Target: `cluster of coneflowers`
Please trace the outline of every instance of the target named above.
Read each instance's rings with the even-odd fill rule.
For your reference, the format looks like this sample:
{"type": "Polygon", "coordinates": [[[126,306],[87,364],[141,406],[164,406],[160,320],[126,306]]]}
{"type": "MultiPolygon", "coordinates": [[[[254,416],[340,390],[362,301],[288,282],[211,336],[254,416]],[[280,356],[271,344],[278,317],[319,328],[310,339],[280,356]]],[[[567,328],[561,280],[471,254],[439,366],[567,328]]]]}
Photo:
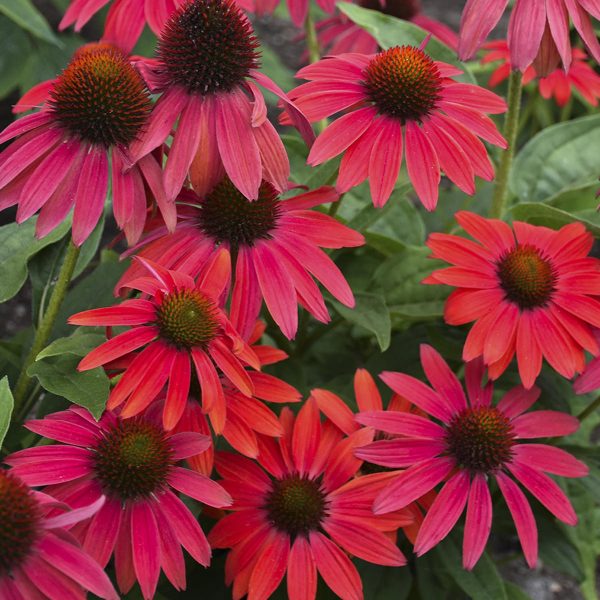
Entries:
{"type": "MultiPolygon", "coordinates": [[[[594,238],[578,223],[556,230],[459,212],[455,220],[468,236],[433,233],[427,242],[434,258],[450,263],[423,282],[455,287],[445,306],[445,321],[453,326],[473,323],[464,346],[464,387],[440,354],[428,344],[421,347],[421,364],[430,384],[400,372],[382,372],[380,379],[393,393],[386,406],[370,373],[359,368],[354,379],[357,414],[334,393],[316,388],[306,400],[289,384],[261,369],[286,357],[283,351],[260,343],[264,327],[259,320],[263,306],[286,339],[297,335],[299,305],[324,324],[331,320],[319,284],[347,308],[355,305],[352,290],[327,250],[362,246],[363,236],[319,209],[367,179],[376,208],[388,202],[404,163],[416,196],[430,212],[436,208],[442,173],[467,195],[475,193],[475,176],[491,181],[495,174],[484,141],[504,149],[508,144],[488,115],[506,112],[505,100],[484,88],[455,80],[461,70],[428,56],[427,47],[397,46],[379,52],[372,37],[341,17],[330,17],[316,28],[332,54],[301,69],[296,76],[307,81],[286,94],[260,70],[259,43],[243,10],[271,13],[277,2],[235,3],[231,0],[135,0],[111,2],[102,41],[81,47],[57,79],[38,85],[17,104],[17,111],[33,110],[2,131],[0,142],[12,141],[0,155],[0,209],[16,205],[19,223],[38,213],[36,232],[42,238],[72,214],[72,248],[81,247],[99,221],[110,186],[114,218],[130,246],[131,265],[116,286],[122,303],[71,315],[71,325],[106,327],[108,339],[81,360],[80,371],[104,366],[113,383],[105,412],[98,422],[80,406],[26,422],[28,430],[55,442],[10,454],[0,475],[0,597],[13,600],[83,598],[88,590],[102,598],[118,597],[104,569],[112,559],[118,589],[126,594],[137,581],[146,600],[154,596],[161,571],[177,590],[186,588],[184,549],[198,564],[210,565],[212,548],[228,548],[225,570],[234,598],[267,599],[285,578],[291,600],[315,598],[318,575],[341,599],[362,599],[361,579],[350,557],[400,568],[408,561],[395,543],[401,529],[420,557],[445,538],[465,512],[463,566],[472,570],[485,549],[493,522],[490,486],[499,489],[512,516],[527,564],[537,564],[537,528],[524,488],[561,521],[573,526],[578,518],[561,488],[547,474],[581,478],[588,468],[563,449],[529,440],[567,435],[578,430],[579,421],[568,414],[532,408],[541,392],[535,385],[544,361],[569,380],[585,370],[586,355],[600,352],[594,329],[600,326],[600,265],[589,254],[594,238]],[[278,129],[268,120],[263,88],[280,97],[281,124],[295,126],[308,146],[310,166],[342,156],[335,186],[300,191],[289,183],[290,166],[278,129]],[[155,59],[129,55],[146,22],[158,36],[155,59]],[[498,399],[492,386],[515,358],[522,382],[498,399]],[[207,535],[182,497],[194,498],[220,518],[207,535]],[[311,124],[337,115],[315,139],[311,124]],[[217,436],[223,436],[231,451],[214,451],[217,436]]],[[[600,18],[598,3],[590,0],[517,1],[512,11],[508,47],[500,47],[512,65],[523,71],[552,54],[570,67],[569,16],[593,56],[600,58],[589,17],[600,18]]],[[[387,12],[411,20],[455,48],[463,59],[472,57],[506,9],[507,1],[467,0],[460,36],[420,14],[414,0],[387,12]]],[[[61,25],[79,28],[108,1],[73,0],[61,25]]],[[[579,393],[598,388],[600,369],[595,362],[575,384],[579,393]]],[[[308,1],[287,0],[293,21],[304,22],[308,1]]],[[[321,0],[318,6],[331,13],[334,3],[321,0]]],[[[552,73],[557,64],[535,67],[552,73]]]]}

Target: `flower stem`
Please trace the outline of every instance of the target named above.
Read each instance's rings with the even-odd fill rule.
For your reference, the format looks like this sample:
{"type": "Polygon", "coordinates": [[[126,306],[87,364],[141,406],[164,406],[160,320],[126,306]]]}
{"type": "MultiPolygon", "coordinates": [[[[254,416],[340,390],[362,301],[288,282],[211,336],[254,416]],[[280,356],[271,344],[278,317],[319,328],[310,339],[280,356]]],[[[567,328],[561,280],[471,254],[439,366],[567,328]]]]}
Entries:
{"type": "MultiPolygon", "coordinates": [[[[320,49],[315,24],[314,20],[309,9],[305,22],[305,34],[309,58],[309,62],[312,63],[316,62],[320,60],[320,49]]],[[[328,123],[326,118],[317,123],[318,132],[321,132],[325,129],[328,123]]]]}
{"type": "Polygon", "coordinates": [[[491,218],[502,218],[506,209],[508,193],[508,185],[511,168],[514,155],[518,130],[522,91],[522,73],[519,71],[513,71],[510,76],[508,98],[508,110],[505,123],[504,132],[504,136],[507,140],[508,146],[502,157],[500,165],[497,173],[495,186],[490,214],[491,218]]]}
{"type": "Polygon", "coordinates": [[[600,406],[600,395],[595,400],[588,405],[581,413],[577,415],[577,419],[581,422],[595,412],[600,406]]]}
{"type": "Polygon", "coordinates": [[[14,415],[19,414],[19,410],[26,397],[31,380],[27,374],[27,370],[35,360],[40,351],[44,348],[51,334],[58,312],[63,301],[73,274],[80,249],[70,241],[53,291],[46,310],[34,337],[33,343],[22,368],[14,390],[14,415]]]}

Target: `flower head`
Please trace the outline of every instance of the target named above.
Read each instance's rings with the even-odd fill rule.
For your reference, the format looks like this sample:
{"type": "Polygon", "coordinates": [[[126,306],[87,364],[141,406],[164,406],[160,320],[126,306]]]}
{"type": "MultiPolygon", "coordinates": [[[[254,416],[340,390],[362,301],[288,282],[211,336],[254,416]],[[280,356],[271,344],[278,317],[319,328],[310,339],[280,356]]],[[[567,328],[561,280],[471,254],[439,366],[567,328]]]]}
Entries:
{"type": "MultiPolygon", "coordinates": [[[[201,275],[217,253],[223,253],[228,257],[235,274],[230,315],[233,326],[246,338],[253,330],[263,299],[273,318],[288,338],[294,338],[297,327],[297,303],[301,304],[320,321],[329,322],[329,317],[322,295],[313,279],[322,283],[339,301],[348,306],[354,306],[353,294],[339,269],[321,248],[359,247],[364,241],[363,236],[343,225],[333,218],[309,209],[339,199],[333,189],[325,187],[284,200],[268,182],[262,181],[257,200],[249,201],[226,177],[204,196],[199,197],[187,192],[180,197],[182,204],[175,233],[169,234],[163,223],[152,224],[145,239],[134,250],[139,250],[138,255],[194,276],[201,275]]],[[[122,277],[116,289],[126,285],[141,274],[141,266],[134,264],[122,277]]]]}
{"type": "Polygon", "coordinates": [[[310,80],[289,94],[312,122],[345,110],[349,111],[326,128],[314,143],[308,158],[310,164],[317,165],[343,153],[336,187],[339,192],[346,192],[369,177],[373,205],[382,206],[387,201],[397,180],[404,153],[409,177],[420,199],[428,210],[433,210],[437,203],[441,169],[463,191],[472,195],[475,190],[474,175],[492,180],[494,172],[480,137],[499,146],[505,146],[505,142],[486,113],[500,113],[506,110],[505,102],[493,93],[473,85],[455,82],[451,77],[461,73],[453,66],[432,60],[421,47],[397,46],[374,55],[346,54],[324,59],[300,70],[297,76],[310,80]]]}
{"type": "Polygon", "coordinates": [[[587,467],[568,453],[554,446],[521,443],[526,439],[567,435],[577,430],[580,422],[573,416],[553,411],[524,412],[538,399],[540,391],[536,388],[526,389],[519,386],[507,392],[496,406],[492,401],[492,384],[482,385],[483,363],[479,360],[467,363],[465,377],[467,385],[468,400],[459,381],[439,354],[431,346],[421,345],[421,363],[432,387],[403,373],[385,372],[380,376],[387,385],[436,419],[431,420],[415,415],[386,411],[371,411],[358,414],[356,419],[363,424],[400,437],[394,439],[377,441],[355,451],[356,457],[393,468],[408,467],[378,495],[373,506],[376,515],[401,509],[445,480],[427,513],[415,541],[415,551],[420,557],[448,535],[466,508],[466,520],[463,547],[463,567],[472,570],[484,550],[492,525],[492,506],[489,483],[492,479],[496,481],[512,515],[527,562],[531,568],[537,563],[537,529],[531,508],[517,481],[560,520],[570,525],[577,524],[577,517],[569,501],[561,489],[546,473],[578,478],[587,474],[587,467]]]}
{"type": "MultiPolygon", "coordinates": [[[[559,56],[566,70],[570,66],[572,57],[569,35],[569,18],[595,60],[600,60],[600,46],[594,32],[590,17],[600,20],[600,6],[585,0],[557,0],[551,3],[539,2],[535,0],[517,0],[510,16],[508,32],[508,44],[511,57],[510,61],[514,68],[524,72],[533,62],[542,47],[550,45],[559,56]]],[[[482,45],[501,18],[508,4],[508,0],[468,0],[462,14],[458,51],[460,60],[469,60],[482,45]]]]}
{"type": "Polygon", "coordinates": [[[102,213],[107,192],[109,176],[112,172],[113,210],[117,223],[125,232],[129,243],[136,242],[144,226],[146,215],[146,183],[170,228],[176,218],[174,205],[166,202],[160,178],[160,165],[151,154],[134,165],[130,152],[131,145],[138,139],[150,116],[151,104],[149,93],[142,78],[123,52],[112,45],[103,43],[84,46],[75,53],[70,63],[56,79],[45,84],[21,102],[21,107],[31,101],[43,103],[40,111],[22,118],[9,126],[0,135],[1,142],[17,138],[0,156],[3,173],[0,179],[0,210],[18,203],[17,222],[25,221],[41,208],[35,232],[41,238],[63,221],[73,206],[73,241],[79,246],[85,241],[97,223],[102,213]]]}
{"type": "Polygon", "coordinates": [[[591,328],[600,326],[600,302],[592,296],[600,296],[600,263],[588,255],[594,239],[579,222],[567,225],[556,231],[515,221],[512,228],[498,220],[490,220],[469,212],[459,212],[456,216],[458,222],[478,243],[454,235],[432,234],[426,244],[434,251],[431,256],[451,263],[452,267],[434,271],[423,283],[452,285],[457,288],[447,300],[444,313],[446,323],[460,325],[474,321],[463,350],[463,359],[469,361],[481,355],[491,374],[494,380],[506,369],[515,354],[522,383],[527,388],[531,388],[541,369],[543,356],[557,372],[568,378],[583,370],[585,360],[584,349],[595,355],[600,351],[591,328]]]}
{"type": "Polygon", "coordinates": [[[118,596],[104,571],[81,547],[77,540],[67,531],[70,527],[88,519],[102,510],[105,499],[100,493],[92,504],[85,498],[77,510],[69,510],[67,506],[47,495],[30,489],[25,478],[19,477],[15,471],[0,470],[0,597],[21,600],[42,597],[52,600],[63,600],[67,589],[73,597],[84,597],[87,591],[107,600],[116,600],[118,596]]]}
{"type": "Polygon", "coordinates": [[[203,280],[195,284],[192,278],[174,271],[170,271],[142,259],[150,275],[131,282],[130,286],[149,295],[149,299],[135,299],[126,301],[116,307],[95,309],[79,313],[69,318],[70,324],[97,326],[130,325],[131,329],[112,338],[89,353],[79,364],[79,370],[88,370],[108,363],[142,348],[131,361],[111,392],[108,402],[109,410],[125,403],[120,414],[124,418],[133,416],[143,411],[158,395],[168,381],[167,393],[163,414],[164,427],[171,430],[180,419],[188,398],[193,364],[200,385],[204,409],[208,412],[215,405],[224,406],[223,386],[216,369],[220,369],[234,388],[246,396],[252,396],[254,387],[244,365],[250,365],[258,369],[260,364],[254,352],[239,336],[217,302],[229,276],[229,269],[222,254],[217,253],[203,280]]]}
{"type": "Polygon", "coordinates": [[[173,490],[213,507],[223,507],[232,503],[229,494],[205,475],[178,466],[179,461],[205,452],[211,445],[210,437],[189,431],[172,434],[164,430],[152,411],[127,420],[107,411],[98,422],[84,409],[72,408],[38,420],[29,421],[26,425],[30,430],[61,443],[22,450],[8,457],[7,462],[27,484],[48,486],[46,490],[59,500],[75,508],[92,499],[107,496],[103,507],[90,519],[80,525],[76,533],[84,548],[100,565],[105,566],[114,553],[117,579],[121,592],[127,593],[137,579],[145,599],[153,598],[161,568],[176,589],[185,589],[185,567],[181,546],[185,548],[194,559],[206,567],[210,561],[211,551],[203,531],[192,514],[173,490]]]}
{"type": "MultiPolygon", "coordinates": [[[[274,591],[287,573],[287,590],[290,598],[316,598],[317,571],[329,587],[342,598],[362,598],[362,585],[358,572],[345,552],[373,563],[392,566],[405,565],[405,560],[399,549],[384,534],[380,524],[388,520],[375,517],[371,511],[372,499],[391,477],[386,472],[351,480],[361,464],[352,454],[353,447],[366,443],[373,435],[367,428],[343,438],[335,427],[320,424],[318,408],[313,400],[309,398],[295,419],[288,408],[283,410],[280,417],[285,433],[279,440],[262,436],[258,465],[246,458],[224,453],[218,454],[216,468],[223,478],[222,484],[232,495],[234,502],[231,508],[234,512],[220,521],[208,535],[213,547],[232,547],[226,562],[226,578],[234,585],[234,596],[267,597],[274,591]],[[271,568],[263,568],[267,561],[271,568]]],[[[410,515],[401,511],[392,516],[397,527],[410,521],[410,515]]]]}
{"type": "MultiPolygon", "coordinates": [[[[585,101],[592,106],[597,106],[600,95],[600,77],[593,69],[585,52],[575,47],[572,51],[573,61],[568,69],[558,68],[545,77],[541,77],[538,84],[540,93],[544,99],[553,98],[559,107],[566,106],[572,96],[573,91],[578,92],[585,101]]],[[[509,77],[511,68],[510,61],[510,51],[506,41],[498,40],[484,45],[485,49],[489,51],[481,62],[485,64],[498,61],[502,61],[492,74],[488,82],[490,86],[494,87],[509,77]]],[[[523,75],[523,86],[535,79],[537,75],[534,64],[526,69],[523,75]]]]}
{"type": "MultiPolygon", "coordinates": [[[[375,54],[379,48],[377,41],[371,34],[357,25],[339,12],[331,17],[327,17],[316,24],[320,46],[326,50],[322,54],[333,55],[348,53],[375,54]]],[[[381,13],[411,22],[428,32],[451,48],[456,49],[458,42],[458,35],[444,24],[421,13],[421,0],[359,0],[358,4],[367,9],[380,11],[381,13]]]]}
{"type": "Polygon", "coordinates": [[[304,117],[290,102],[286,94],[267,77],[258,71],[259,45],[249,21],[233,0],[186,0],[170,17],[160,35],[156,59],[138,61],[151,89],[162,94],[154,109],[146,132],[133,148],[134,158],[139,159],[161,145],[170,135],[175,122],[179,119],[164,174],[164,184],[168,199],[174,199],[180,191],[189,172],[193,187],[201,194],[209,192],[225,173],[244,196],[252,200],[257,199],[263,175],[279,191],[286,189],[289,172],[289,161],[277,132],[267,118],[264,99],[255,82],[282,98],[293,121],[310,144],[313,138],[312,130],[304,117]]]}

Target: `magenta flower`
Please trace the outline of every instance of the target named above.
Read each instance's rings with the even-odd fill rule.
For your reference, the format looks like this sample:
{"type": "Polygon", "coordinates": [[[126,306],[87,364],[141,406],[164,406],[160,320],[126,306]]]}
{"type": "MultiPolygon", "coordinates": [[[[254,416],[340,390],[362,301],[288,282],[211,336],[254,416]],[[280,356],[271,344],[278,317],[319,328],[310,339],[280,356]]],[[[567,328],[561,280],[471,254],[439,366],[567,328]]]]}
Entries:
{"type": "Polygon", "coordinates": [[[447,479],[421,524],[414,548],[419,557],[427,552],[447,536],[467,507],[463,547],[463,567],[472,569],[482,554],[491,530],[492,506],[489,484],[492,479],[496,481],[512,515],[526,560],[530,567],[535,566],[538,554],[536,525],[531,508],[517,481],[545,506],[556,518],[570,525],[577,524],[577,517],[569,501],[561,489],[546,473],[569,477],[581,477],[588,473],[587,467],[564,450],[544,444],[522,444],[521,440],[568,435],[578,430],[579,422],[574,416],[547,410],[525,413],[540,395],[540,389],[518,386],[507,392],[496,406],[492,404],[493,387],[491,381],[482,388],[483,364],[480,360],[467,363],[465,377],[468,395],[468,402],[460,383],[443,358],[429,345],[421,345],[421,364],[433,388],[412,377],[401,373],[385,372],[380,376],[393,390],[433,417],[436,421],[410,414],[388,411],[359,412],[356,419],[363,424],[402,438],[377,441],[355,451],[356,456],[370,462],[392,468],[409,467],[378,495],[373,506],[376,515],[401,509],[447,479]]]}
{"type": "Polygon", "coordinates": [[[107,411],[98,422],[84,409],[73,408],[28,422],[25,427],[38,434],[62,443],[30,448],[12,454],[7,460],[17,475],[30,485],[45,485],[47,492],[68,505],[76,508],[106,495],[105,505],[90,519],[78,527],[77,534],[84,548],[100,565],[105,566],[114,553],[118,586],[122,593],[127,593],[137,580],[146,599],[153,598],[161,569],[176,589],[185,589],[186,583],[182,545],[196,561],[205,566],[210,563],[211,549],[199,524],[185,505],[172,490],[177,491],[209,506],[224,507],[232,503],[230,496],[221,486],[202,474],[177,466],[179,461],[202,453],[211,446],[210,437],[193,432],[169,433],[160,426],[160,420],[149,414],[125,420],[107,411]]]}
{"type": "Polygon", "coordinates": [[[0,156],[0,210],[18,203],[17,222],[21,223],[41,209],[36,226],[36,236],[43,237],[60,224],[74,206],[72,235],[75,245],[82,245],[101,217],[107,193],[109,176],[112,172],[113,212],[118,225],[125,231],[129,244],[137,241],[144,227],[147,207],[145,185],[151,190],[169,227],[173,226],[176,218],[175,207],[166,201],[161,179],[161,166],[151,154],[134,163],[131,153],[132,145],[146,125],[151,111],[151,101],[143,79],[120,50],[108,44],[91,44],[78,50],[60,76],[33,91],[28,100],[45,102],[40,111],[17,120],[0,134],[0,143],[17,138],[0,156]]]}
{"type": "Polygon", "coordinates": [[[239,337],[217,302],[230,274],[222,255],[216,254],[211,268],[206,271],[205,278],[195,284],[193,278],[178,272],[170,271],[142,259],[150,274],[131,282],[131,287],[149,295],[149,299],[134,299],[126,301],[117,306],[84,311],[68,318],[71,324],[91,326],[131,326],[131,329],[117,335],[90,352],[78,365],[78,370],[89,370],[108,363],[143,348],[130,363],[109,396],[107,407],[111,410],[123,404],[120,415],[126,418],[135,416],[148,407],[168,382],[162,420],[166,429],[172,429],[181,417],[188,399],[193,365],[201,387],[203,408],[208,412],[214,410],[225,415],[225,400],[222,381],[217,371],[217,367],[224,373],[230,383],[244,395],[250,397],[255,389],[245,366],[250,365],[258,370],[260,363],[254,351],[239,337]]]}
{"type": "Polygon", "coordinates": [[[450,78],[461,72],[451,65],[434,61],[420,48],[404,46],[391,48],[375,55],[347,54],[326,58],[300,70],[296,76],[311,80],[291,91],[290,96],[311,121],[317,121],[343,111],[348,111],[327,127],[314,143],[308,157],[309,164],[317,165],[343,153],[336,188],[341,194],[369,178],[371,195],[375,206],[383,206],[389,198],[398,177],[404,154],[409,177],[420,200],[428,210],[434,210],[437,204],[441,170],[463,191],[472,195],[475,191],[474,175],[490,180],[494,178],[494,170],[480,137],[503,148],[507,144],[485,113],[500,113],[506,110],[506,103],[493,93],[474,85],[459,83],[450,78]]]}
{"type": "MultiPolygon", "coordinates": [[[[280,198],[273,186],[266,182],[261,183],[258,200],[249,201],[225,177],[211,192],[200,198],[187,191],[180,198],[182,204],[175,233],[169,234],[166,226],[160,222],[132,252],[139,250],[138,255],[195,277],[201,274],[217,253],[226,253],[235,274],[230,312],[231,324],[246,338],[253,329],[264,298],[268,310],[286,337],[293,338],[298,327],[298,302],[320,321],[328,323],[330,319],[322,294],[312,278],[323,284],[345,306],[354,306],[354,298],[351,290],[338,267],[321,248],[357,247],[364,243],[363,236],[324,214],[310,209],[325,203],[337,201],[338,196],[332,188],[325,187],[287,199],[280,198]]],[[[134,263],[117,284],[117,290],[140,275],[142,266],[134,263]]]]}
{"type": "MultiPolygon", "coordinates": [[[[590,17],[600,20],[600,4],[594,0],[552,0],[547,2],[538,0],[516,0],[510,16],[508,35],[508,43],[511,55],[510,61],[514,68],[523,71],[533,63],[542,45],[546,46],[545,51],[548,52],[548,45],[558,52],[565,68],[570,66],[572,57],[569,33],[569,21],[571,21],[592,55],[598,62],[600,58],[600,47],[590,17]]],[[[482,45],[499,21],[508,6],[508,0],[467,0],[462,14],[458,52],[461,60],[469,60],[482,45]]]]}
{"type": "Polygon", "coordinates": [[[257,70],[259,61],[258,42],[249,21],[232,0],[187,0],[170,18],[160,36],[156,60],[139,61],[152,92],[163,92],[152,113],[147,130],[132,150],[134,157],[140,159],[159,146],[170,136],[175,122],[179,119],[164,174],[164,184],[168,199],[174,199],[180,191],[191,167],[190,176],[194,187],[201,196],[210,191],[226,172],[237,188],[249,199],[256,200],[262,178],[266,179],[279,191],[286,189],[289,172],[289,163],[282,143],[274,127],[267,119],[265,100],[256,83],[276,94],[286,103],[288,112],[309,143],[313,140],[312,130],[306,120],[277,85],[257,70]]]}
{"type": "Polygon", "coordinates": [[[88,591],[106,600],[119,600],[109,579],[102,569],[84,550],[68,530],[73,526],[93,516],[103,509],[105,498],[100,493],[92,503],[83,497],[78,509],[72,510],[48,495],[31,490],[13,471],[0,470],[0,597],[4,600],[32,600],[37,599],[64,600],[68,598],[85,598],[88,591]]]}

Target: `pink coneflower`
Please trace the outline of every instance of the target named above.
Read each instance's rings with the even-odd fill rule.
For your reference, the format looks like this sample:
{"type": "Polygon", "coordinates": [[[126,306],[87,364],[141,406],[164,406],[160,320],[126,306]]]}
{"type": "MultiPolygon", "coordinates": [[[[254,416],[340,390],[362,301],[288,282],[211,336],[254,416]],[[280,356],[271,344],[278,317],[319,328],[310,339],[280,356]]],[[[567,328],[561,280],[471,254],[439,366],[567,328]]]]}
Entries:
{"type": "Polygon", "coordinates": [[[41,208],[36,227],[36,236],[43,237],[63,221],[74,205],[72,241],[79,246],[86,240],[101,216],[107,193],[109,176],[112,172],[113,211],[118,225],[124,230],[130,243],[136,242],[144,226],[146,214],[146,200],[145,183],[152,191],[163,215],[171,228],[176,218],[174,204],[166,202],[161,180],[161,167],[153,156],[147,155],[134,165],[130,149],[148,122],[151,106],[149,94],[142,78],[120,50],[107,44],[91,44],[77,51],[61,75],[35,96],[39,101],[48,98],[41,110],[18,120],[0,133],[0,143],[17,138],[0,156],[0,210],[18,203],[17,222],[23,222],[41,208]]]}
{"type": "MultiPolygon", "coordinates": [[[[344,14],[337,14],[322,20],[316,24],[319,42],[322,48],[327,49],[323,54],[333,55],[349,53],[375,54],[379,48],[377,41],[371,34],[351,21],[344,14]]],[[[420,0],[358,0],[358,4],[366,9],[376,10],[388,15],[411,22],[428,32],[451,48],[456,50],[458,43],[458,35],[444,24],[421,13],[421,5],[420,0]]]]}
{"type": "Polygon", "coordinates": [[[290,102],[286,95],[274,82],[258,71],[259,45],[249,21],[232,0],[187,0],[170,18],[160,36],[156,60],[139,61],[152,92],[163,92],[151,115],[148,128],[132,150],[135,159],[145,156],[169,137],[174,124],[179,119],[164,174],[164,184],[168,199],[174,199],[179,192],[191,167],[190,177],[197,192],[202,195],[210,190],[226,173],[240,191],[249,199],[256,200],[262,179],[266,179],[280,191],[286,189],[289,172],[289,162],[283,145],[274,127],[267,119],[266,104],[256,82],[282,98],[292,119],[308,141],[312,142],[313,134],[308,122],[290,102]]]}
{"type": "MultiPolygon", "coordinates": [[[[571,46],[569,36],[570,19],[594,58],[600,61],[600,47],[589,16],[600,19],[600,5],[593,1],[585,0],[553,0],[549,3],[536,0],[517,0],[510,16],[508,35],[508,43],[511,57],[510,61],[514,68],[523,71],[535,60],[541,47],[545,45],[552,46],[558,53],[566,69],[571,63],[571,46]]],[[[462,14],[458,51],[460,60],[469,60],[482,45],[501,18],[508,4],[508,0],[468,0],[462,14]]]]}
{"type": "Polygon", "coordinates": [[[311,80],[290,92],[290,96],[311,121],[318,121],[341,111],[350,110],[327,127],[314,143],[308,158],[309,165],[318,165],[344,152],[337,181],[337,190],[344,193],[369,177],[373,205],[382,206],[387,201],[397,180],[404,152],[409,177],[419,198],[428,210],[433,210],[437,203],[441,169],[462,190],[471,195],[475,190],[474,175],[491,180],[495,173],[479,137],[504,148],[506,143],[486,113],[500,113],[506,110],[506,103],[493,93],[474,85],[455,82],[451,77],[461,73],[454,66],[432,60],[421,48],[404,46],[391,48],[375,55],[347,54],[323,59],[300,70],[296,76],[311,80]]]}
{"type": "MultiPolygon", "coordinates": [[[[547,76],[539,79],[539,90],[542,97],[546,99],[553,98],[559,107],[566,107],[572,96],[572,91],[576,90],[586,102],[592,106],[597,106],[600,95],[600,77],[590,65],[586,52],[575,47],[572,51],[573,60],[567,71],[562,68],[557,68],[547,76]]],[[[481,61],[484,64],[499,61],[503,61],[493,72],[488,82],[489,86],[494,87],[509,77],[511,69],[510,60],[510,51],[506,41],[498,40],[484,45],[485,50],[490,50],[481,61]]],[[[523,74],[523,86],[537,77],[534,66],[529,66],[523,74]]]]}
{"type": "MultiPolygon", "coordinates": [[[[228,555],[225,570],[227,584],[233,583],[233,598],[240,598],[248,594],[249,599],[268,598],[287,573],[287,591],[290,599],[315,599],[318,572],[331,590],[343,599],[362,599],[362,584],[358,572],[346,553],[377,564],[399,566],[407,562],[399,549],[381,531],[379,518],[373,515],[371,508],[374,497],[391,476],[386,472],[352,480],[361,463],[353,454],[353,448],[370,440],[373,433],[366,428],[343,438],[336,428],[321,426],[318,408],[314,400],[308,400],[295,418],[289,409],[283,409],[280,418],[286,434],[278,439],[262,437],[258,465],[247,458],[226,453],[218,453],[216,465],[224,486],[233,496],[232,514],[218,522],[208,536],[211,546],[218,548],[233,548],[228,555]]],[[[400,511],[392,517],[399,525],[407,522],[407,515],[400,511]]]]}
{"type": "Polygon", "coordinates": [[[119,589],[126,594],[137,580],[146,599],[153,599],[161,569],[176,589],[185,589],[186,583],[182,545],[196,561],[205,566],[210,563],[211,549],[198,522],[173,490],[213,507],[223,507],[231,504],[231,498],[221,486],[202,474],[177,466],[179,461],[205,451],[211,444],[211,438],[191,431],[172,435],[160,426],[160,421],[146,415],[125,420],[107,410],[98,422],[83,408],[72,408],[26,424],[27,428],[36,433],[62,443],[22,450],[8,457],[7,461],[21,478],[30,485],[44,485],[47,492],[68,505],[76,508],[104,495],[108,498],[103,507],[89,521],[77,527],[77,535],[86,551],[101,565],[105,567],[113,553],[119,589]]]}
{"type": "Polygon", "coordinates": [[[518,440],[567,435],[576,431],[580,424],[574,416],[545,410],[525,413],[541,393],[537,388],[527,390],[520,385],[507,392],[496,406],[492,405],[492,384],[482,387],[483,364],[479,361],[467,362],[465,376],[467,385],[468,401],[458,380],[442,357],[429,345],[421,345],[421,363],[433,389],[414,378],[401,373],[384,372],[381,376],[385,383],[436,419],[439,423],[418,416],[386,411],[374,411],[357,414],[359,423],[403,437],[397,439],[377,441],[355,451],[358,458],[393,468],[409,467],[378,495],[373,506],[376,515],[400,509],[447,479],[424,519],[415,542],[415,553],[421,557],[449,534],[466,507],[466,520],[463,544],[463,567],[472,570],[484,550],[492,524],[492,504],[488,481],[492,477],[500,488],[514,521],[527,563],[533,568],[537,561],[537,529],[530,505],[513,477],[560,520],[570,525],[577,524],[577,517],[569,501],[561,489],[546,473],[569,477],[581,477],[588,473],[587,467],[564,450],[543,444],[522,444],[518,440]]]}
{"type": "Polygon", "coordinates": [[[600,264],[598,260],[587,256],[593,244],[593,237],[580,222],[569,224],[556,231],[515,221],[512,230],[506,223],[467,212],[460,212],[456,214],[457,222],[479,243],[458,236],[436,233],[430,235],[427,244],[433,251],[431,257],[440,259],[455,266],[433,272],[423,283],[452,285],[457,288],[447,300],[444,312],[446,322],[455,326],[475,321],[468,335],[463,351],[463,359],[468,362],[481,355],[490,370],[490,377],[495,380],[507,367],[515,354],[522,383],[527,389],[532,386],[541,370],[542,357],[563,376],[569,378],[582,371],[585,363],[584,350],[598,355],[599,347],[591,328],[600,326],[600,302],[592,296],[600,296],[600,264]]]}
{"type": "Polygon", "coordinates": [[[158,395],[168,381],[167,394],[163,414],[164,427],[169,430],[177,424],[185,408],[189,393],[192,363],[201,386],[203,407],[208,413],[214,405],[224,404],[222,383],[216,367],[220,369],[235,388],[248,398],[254,391],[252,380],[243,366],[250,365],[258,369],[260,364],[254,352],[239,336],[218,304],[218,299],[230,276],[228,267],[218,254],[213,259],[212,268],[206,271],[205,278],[196,284],[191,277],[162,267],[140,258],[149,273],[130,283],[132,288],[147,294],[149,298],[128,300],[117,306],[84,311],[69,318],[69,324],[112,327],[128,325],[132,328],[104,343],[84,357],[78,366],[78,370],[88,370],[103,365],[144,347],[131,362],[111,392],[108,401],[108,408],[113,409],[125,403],[120,413],[125,419],[142,412],[158,395]]]}
{"type": "Polygon", "coordinates": [[[68,507],[43,493],[33,491],[13,472],[0,469],[0,597],[4,600],[31,600],[35,599],[64,600],[68,598],[85,598],[88,590],[103,599],[117,600],[118,596],[104,571],[81,547],[77,541],[68,531],[73,525],[91,517],[103,508],[105,498],[100,495],[91,504],[84,498],[79,509],[65,511],[68,507]]]}
{"type": "MultiPolygon", "coordinates": [[[[249,202],[227,177],[201,199],[187,190],[180,198],[182,202],[175,233],[171,234],[160,221],[133,251],[141,247],[138,255],[193,276],[201,274],[217,253],[226,253],[235,274],[230,315],[234,326],[244,338],[252,331],[264,298],[266,305],[274,320],[288,338],[295,337],[298,321],[297,303],[301,304],[319,321],[328,322],[330,318],[321,293],[313,278],[320,282],[345,306],[354,306],[354,298],[351,290],[339,269],[321,248],[357,247],[364,243],[364,237],[323,213],[309,210],[322,204],[337,201],[338,196],[332,188],[325,187],[284,200],[280,198],[273,186],[263,180],[257,200],[249,202]]],[[[117,290],[139,276],[142,266],[133,264],[117,284],[117,290]]]]}

